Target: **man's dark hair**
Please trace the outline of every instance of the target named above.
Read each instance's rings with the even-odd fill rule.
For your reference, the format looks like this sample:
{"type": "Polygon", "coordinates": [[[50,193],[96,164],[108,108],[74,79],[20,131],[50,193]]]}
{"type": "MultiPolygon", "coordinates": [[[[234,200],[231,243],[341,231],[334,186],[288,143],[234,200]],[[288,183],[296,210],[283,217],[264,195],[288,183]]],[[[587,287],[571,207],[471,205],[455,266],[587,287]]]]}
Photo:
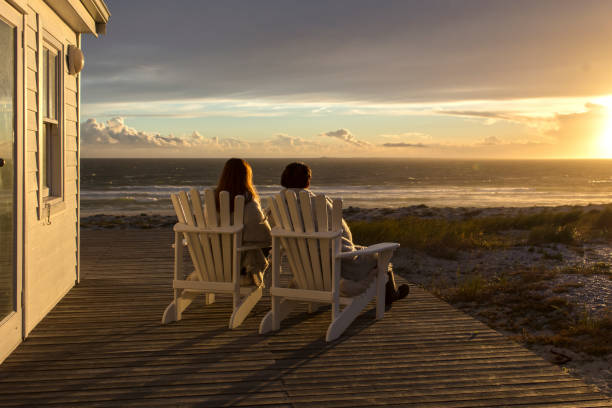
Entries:
{"type": "Polygon", "coordinates": [[[308,188],[310,184],[311,174],[312,174],[311,170],[308,165],[302,162],[293,162],[286,166],[281,176],[281,185],[286,188],[308,188]]]}

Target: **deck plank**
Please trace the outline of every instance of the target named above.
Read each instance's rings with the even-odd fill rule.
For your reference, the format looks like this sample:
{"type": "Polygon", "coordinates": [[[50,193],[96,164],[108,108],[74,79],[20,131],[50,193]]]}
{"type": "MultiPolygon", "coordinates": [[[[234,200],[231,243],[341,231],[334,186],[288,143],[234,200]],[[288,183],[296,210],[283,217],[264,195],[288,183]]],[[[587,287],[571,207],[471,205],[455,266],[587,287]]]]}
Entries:
{"type": "Polygon", "coordinates": [[[465,314],[418,288],[414,288],[408,298],[394,304],[381,321],[374,320],[375,310],[373,303],[337,341],[325,343],[324,336],[330,317],[329,307],[309,315],[304,307],[292,314],[278,332],[263,336],[257,334],[258,323],[270,307],[266,297],[257,305],[241,327],[233,331],[226,329],[231,310],[231,297],[219,295],[216,304],[205,306],[200,298],[185,312],[182,321],[164,326],[160,324],[161,315],[172,296],[172,231],[167,230],[82,231],[82,280],[33,331],[30,336],[0,367],[0,406],[156,407],[177,406],[343,407],[348,406],[478,407],[525,406],[550,407],[611,407],[612,401],[592,387],[564,372],[465,314]]]}

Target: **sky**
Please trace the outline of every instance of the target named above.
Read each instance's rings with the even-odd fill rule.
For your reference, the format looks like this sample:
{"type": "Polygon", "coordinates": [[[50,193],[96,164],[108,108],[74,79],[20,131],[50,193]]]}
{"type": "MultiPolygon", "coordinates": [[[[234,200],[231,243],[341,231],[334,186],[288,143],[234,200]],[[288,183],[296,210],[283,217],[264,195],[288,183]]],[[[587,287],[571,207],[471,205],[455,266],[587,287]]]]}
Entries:
{"type": "Polygon", "coordinates": [[[267,0],[255,1],[149,0],[105,0],[112,14],[104,37],[83,36],[82,45],[86,61],[82,76],[82,157],[312,157],[577,158],[612,157],[612,78],[611,25],[612,1],[568,0],[463,0],[392,1],[340,0],[330,1],[267,0]]]}

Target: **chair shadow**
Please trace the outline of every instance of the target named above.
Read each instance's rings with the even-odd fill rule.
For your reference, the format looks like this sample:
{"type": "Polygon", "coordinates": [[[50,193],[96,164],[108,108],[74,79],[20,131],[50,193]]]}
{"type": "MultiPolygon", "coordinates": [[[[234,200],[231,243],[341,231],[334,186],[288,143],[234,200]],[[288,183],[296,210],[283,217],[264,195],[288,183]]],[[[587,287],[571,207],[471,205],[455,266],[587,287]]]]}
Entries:
{"type": "MultiPolygon", "coordinates": [[[[376,322],[375,316],[376,312],[374,308],[360,315],[338,340],[328,343],[323,340],[326,332],[322,331],[319,337],[297,349],[290,354],[279,358],[273,355],[274,362],[266,365],[260,366],[250,375],[233,384],[231,388],[226,388],[220,393],[202,397],[202,402],[194,402],[194,406],[209,407],[211,403],[229,406],[233,406],[248,398],[250,393],[266,385],[282,380],[283,377],[348,340],[376,322]],[[272,372],[277,373],[271,376],[262,377],[262,372],[268,373],[272,372]],[[287,361],[292,361],[291,365],[287,367],[287,361]]],[[[275,334],[299,325],[309,319],[317,318],[322,314],[330,313],[330,306],[321,308],[312,314],[304,311],[293,312],[283,323],[280,330],[266,335],[261,335],[252,331],[239,335],[232,341],[214,349],[207,350],[207,359],[192,358],[185,363],[190,364],[197,363],[201,361],[207,364],[213,364],[224,361],[224,349],[246,343],[253,345],[263,343],[268,346],[274,339],[275,334]],[[217,357],[211,359],[211,355],[217,357]]],[[[151,393],[141,390],[128,391],[114,397],[113,401],[129,400],[145,398],[151,393]]],[[[185,371],[180,369],[142,385],[142,388],[168,385],[167,377],[179,374],[185,371]]],[[[166,350],[181,350],[186,345],[193,342],[186,341],[166,350]]],[[[248,318],[256,318],[265,314],[268,310],[253,312],[248,318]]],[[[223,328],[213,331],[216,336],[226,332],[230,329],[223,328]]],[[[211,332],[197,338],[199,339],[206,338],[211,340],[211,332]]],[[[229,310],[232,305],[228,305],[229,310]]]]}
{"type": "MultiPolygon", "coordinates": [[[[280,331],[261,336],[253,329],[242,333],[240,329],[233,331],[237,337],[213,349],[206,348],[204,354],[188,356],[184,352],[190,349],[201,349],[202,345],[231,331],[226,327],[219,327],[219,318],[213,315],[222,311],[227,311],[227,318],[231,313],[231,300],[221,300],[222,304],[217,304],[215,312],[210,316],[206,316],[206,308],[201,301],[192,305],[185,313],[182,321],[172,323],[175,327],[183,322],[193,322],[194,318],[202,323],[203,333],[189,337],[160,349],[142,353],[138,352],[139,358],[108,369],[93,377],[70,380],[67,385],[57,387],[54,391],[69,396],[73,391],[100,390],[99,379],[104,378],[124,377],[132,373],[142,374],[142,366],[151,366],[157,359],[177,356],[177,363],[185,365],[157,375],[149,381],[139,384],[137,389],[129,388],[107,399],[97,400],[98,403],[120,406],[134,400],[156,398],[157,386],[167,386],[172,383],[181,384],[180,380],[168,380],[192,373],[193,366],[199,364],[213,365],[224,361],[225,357],[235,355],[234,351],[227,354],[226,349],[235,349],[245,344],[254,345],[260,344],[269,345],[273,342],[276,334],[299,325],[309,319],[320,318],[320,314],[330,313],[330,306],[319,308],[314,314],[303,311],[293,312],[282,324],[280,331]]],[[[295,370],[363,331],[376,321],[374,308],[361,314],[338,340],[328,343],[324,341],[325,330],[317,338],[289,354],[279,358],[272,353],[272,363],[259,367],[246,377],[229,388],[225,388],[219,393],[202,396],[202,407],[210,406],[205,402],[231,406],[247,398],[251,392],[265,385],[281,380],[283,376],[295,370]],[[262,377],[262,372],[275,372],[272,376],[262,377]]],[[[162,334],[167,326],[125,328],[126,334],[121,334],[121,341],[129,340],[133,336],[162,334]]],[[[43,406],[49,401],[47,396],[33,393],[24,398],[22,406],[43,406]]],[[[47,355],[44,360],[64,360],[68,357],[78,355],[78,351],[66,349],[47,355]]],[[[264,301],[262,305],[258,305],[247,318],[260,320],[268,310],[270,304],[264,301]]],[[[108,347],[115,347],[117,333],[112,336],[116,338],[95,345],[102,357],[108,347]]],[[[39,367],[41,361],[33,361],[20,364],[16,367],[20,372],[31,368],[39,367]]],[[[10,381],[11,370],[9,366],[1,375],[0,379],[10,381]]],[[[112,389],[115,385],[110,385],[105,389],[112,389]]],[[[92,396],[91,402],[97,399],[92,396]]]]}

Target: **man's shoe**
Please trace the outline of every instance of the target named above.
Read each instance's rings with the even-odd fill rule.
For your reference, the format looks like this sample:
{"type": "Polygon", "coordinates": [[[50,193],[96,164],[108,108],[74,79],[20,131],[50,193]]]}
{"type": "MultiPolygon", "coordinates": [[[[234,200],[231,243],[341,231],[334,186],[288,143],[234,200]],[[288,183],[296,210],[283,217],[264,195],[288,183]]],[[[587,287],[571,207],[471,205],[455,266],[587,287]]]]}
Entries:
{"type": "Polygon", "coordinates": [[[409,285],[405,284],[401,284],[403,285],[400,285],[396,293],[396,295],[394,301],[399,300],[404,298],[409,294],[410,290],[410,289],[409,285]]]}
{"type": "Polygon", "coordinates": [[[385,289],[385,305],[388,306],[395,300],[396,296],[396,291],[394,287],[393,283],[390,279],[386,284],[385,289]]]}

